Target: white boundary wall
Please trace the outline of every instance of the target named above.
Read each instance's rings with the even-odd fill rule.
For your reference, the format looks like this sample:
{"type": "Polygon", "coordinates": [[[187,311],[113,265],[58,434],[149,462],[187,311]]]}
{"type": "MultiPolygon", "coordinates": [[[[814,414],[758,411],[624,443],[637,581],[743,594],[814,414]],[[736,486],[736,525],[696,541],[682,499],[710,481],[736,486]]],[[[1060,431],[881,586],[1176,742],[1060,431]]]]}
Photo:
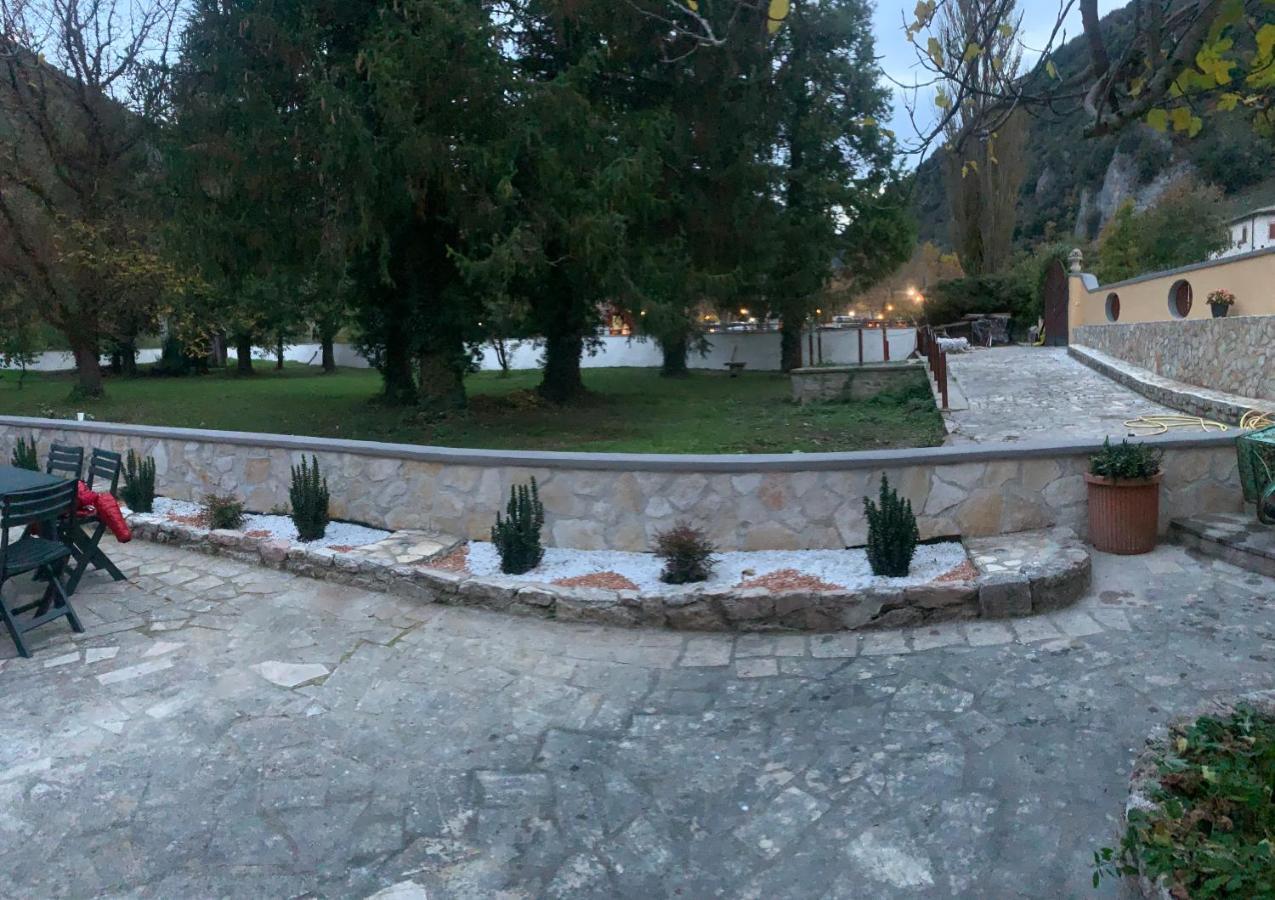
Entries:
{"type": "MultiPolygon", "coordinates": [[[[728,333],[708,335],[711,348],[706,356],[692,354],[688,361],[691,368],[722,370],[730,360],[745,363],[748,370],[774,371],[779,369],[780,337],[778,332],[728,333]]],[[[870,328],[863,331],[863,359],[859,359],[858,329],[824,329],[816,343],[822,345],[822,362],[828,364],[846,364],[883,361],[882,329],[870,328]]],[[[583,367],[658,367],[662,360],[658,344],[648,339],[605,336],[595,354],[583,356],[583,367]]],[[[915,349],[915,329],[907,328],[889,328],[890,359],[905,359],[915,349]]],[[[522,341],[513,355],[512,369],[538,369],[542,349],[536,341],[522,341]]],[[[42,354],[40,360],[29,368],[34,371],[55,371],[75,368],[71,353],[51,351],[42,354]]],[[[289,346],[284,353],[287,360],[316,366],[321,364],[320,346],[316,342],[289,346]]],[[[368,362],[349,344],[337,344],[334,349],[337,366],[368,368],[368,362]]],[[[482,370],[493,371],[499,368],[494,349],[485,345],[480,364],[482,370]]],[[[157,348],[139,351],[138,363],[152,363],[160,357],[157,348]]],[[[255,347],[253,358],[271,362],[275,359],[273,348],[255,347]]],[[[803,356],[809,348],[808,338],[803,336],[803,356]]]]}

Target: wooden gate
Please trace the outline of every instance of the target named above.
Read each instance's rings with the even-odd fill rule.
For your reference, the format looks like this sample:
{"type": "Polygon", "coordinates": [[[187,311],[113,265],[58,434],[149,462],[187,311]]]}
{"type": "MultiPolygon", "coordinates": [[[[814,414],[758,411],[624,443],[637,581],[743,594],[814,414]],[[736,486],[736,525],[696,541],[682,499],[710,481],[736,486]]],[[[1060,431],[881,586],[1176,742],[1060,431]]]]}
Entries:
{"type": "Polygon", "coordinates": [[[1044,282],[1043,299],[1043,314],[1045,334],[1045,344],[1049,346],[1066,346],[1068,342],[1068,280],[1063,261],[1055,260],[1048,268],[1044,282]]]}

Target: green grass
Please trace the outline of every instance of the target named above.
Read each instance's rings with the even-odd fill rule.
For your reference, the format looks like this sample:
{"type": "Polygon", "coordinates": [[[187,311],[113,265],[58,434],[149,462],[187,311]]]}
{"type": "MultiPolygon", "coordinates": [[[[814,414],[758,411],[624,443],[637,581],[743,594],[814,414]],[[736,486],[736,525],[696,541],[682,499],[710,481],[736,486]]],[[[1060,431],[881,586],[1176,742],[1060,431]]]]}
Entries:
{"type": "Polygon", "coordinates": [[[293,364],[279,373],[261,366],[257,375],[247,378],[221,373],[183,378],[108,379],[105,400],[78,403],[67,400],[73,382],[70,375],[31,373],[20,391],[13,372],[0,376],[0,414],[70,418],[79,410],[100,421],[307,435],[479,448],[685,453],[812,452],[937,445],[943,440],[943,425],[920,374],[909,387],[873,401],[825,403],[799,407],[791,402],[788,377],[772,373],[745,373],[735,380],[716,372],[695,372],[685,379],[661,379],[654,370],[631,368],[585,369],[584,378],[591,395],[579,405],[563,408],[541,403],[533,392],[540,372],[522,369],[503,379],[494,373],[478,373],[466,380],[471,402],[469,410],[435,419],[415,411],[389,408],[374,402],[380,379],[374,371],[347,369],[326,376],[314,368],[293,364]]]}

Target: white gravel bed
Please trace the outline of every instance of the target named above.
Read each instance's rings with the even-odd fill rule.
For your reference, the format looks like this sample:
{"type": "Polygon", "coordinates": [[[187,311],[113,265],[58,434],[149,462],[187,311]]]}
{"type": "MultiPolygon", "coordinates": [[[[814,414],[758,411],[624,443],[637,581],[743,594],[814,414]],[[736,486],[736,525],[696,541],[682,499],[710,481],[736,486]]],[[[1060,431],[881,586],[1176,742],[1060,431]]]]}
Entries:
{"type": "MultiPolygon", "coordinates": [[[[699,586],[728,587],[784,569],[791,569],[853,591],[873,586],[899,587],[929,582],[966,561],[967,555],[961,542],[952,542],[917,546],[909,575],[904,578],[879,578],[872,575],[865,550],[741,551],[719,553],[712,578],[699,586]]],[[[671,587],[658,580],[663,562],[650,553],[546,548],[543,560],[537,568],[521,576],[506,576],[500,572],[499,555],[491,542],[470,541],[468,545],[468,568],[473,575],[517,582],[548,582],[601,572],[614,572],[628,579],[644,592],[667,590],[671,587]]]]}
{"type": "MultiPolygon", "coordinates": [[[[360,525],[333,521],[328,524],[323,538],[310,542],[301,542],[294,524],[288,516],[269,514],[248,514],[241,532],[268,531],[271,539],[283,540],[309,547],[320,548],[335,546],[357,547],[378,542],[390,536],[391,532],[360,525]]],[[[198,516],[202,514],[202,507],[194,502],[155,497],[152,511],[157,515],[198,516]]]]}

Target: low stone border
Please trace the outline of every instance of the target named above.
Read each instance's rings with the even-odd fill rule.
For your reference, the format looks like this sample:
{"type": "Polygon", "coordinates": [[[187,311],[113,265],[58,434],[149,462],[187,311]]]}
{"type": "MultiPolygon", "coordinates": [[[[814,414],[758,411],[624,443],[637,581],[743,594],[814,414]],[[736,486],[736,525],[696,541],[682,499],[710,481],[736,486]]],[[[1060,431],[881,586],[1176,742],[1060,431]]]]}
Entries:
{"type": "Polygon", "coordinates": [[[135,537],[275,568],[298,575],[392,593],[422,602],[480,607],[503,612],[610,625],[704,631],[827,631],[914,626],[947,620],[1024,615],[1058,608],[1079,599],[1090,582],[1090,557],[1069,529],[1059,528],[968,542],[976,575],[964,580],[852,592],[775,592],[762,588],[705,588],[692,585],[669,586],[658,594],[553,585],[529,582],[521,584],[428,568],[426,564],[458,546],[460,539],[420,532],[397,532],[388,540],[346,553],[252,537],[233,531],[199,529],[150,514],[127,514],[135,537]],[[385,544],[400,548],[386,553],[385,544]]]}
{"type": "MultiPolygon", "coordinates": [[[[1170,742],[1174,729],[1188,726],[1202,716],[1227,717],[1240,705],[1248,705],[1263,715],[1275,717],[1275,689],[1241,695],[1228,699],[1214,699],[1186,714],[1175,717],[1166,724],[1158,726],[1147,738],[1145,747],[1136,759],[1131,773],[1129,794],[1122,817],[1121,836],[1128,827],[1130,811],[1156,809],[1158,805],[1151,799],[1159,783],[1157,761],[1171,751],[1170,742]]],[[[1145,872],[1141,860],[1137,860],[1141,874],[1134,880],[1142,897],[1158,900],[1174,900],[1163,877],[1152,880],[1145,872]]]]}
{"type": "Polygon", "coordinates": [[[1160,404],[1195,415],[1229,424],[1237,424],[1244,413],[1251,410],[1275,414],[1275,401],[1250,398],[1196,386],[1164,377],[1089,347],[1073,344],[1068,349],[1071,356],[1109,378],[1160,404]]]}

